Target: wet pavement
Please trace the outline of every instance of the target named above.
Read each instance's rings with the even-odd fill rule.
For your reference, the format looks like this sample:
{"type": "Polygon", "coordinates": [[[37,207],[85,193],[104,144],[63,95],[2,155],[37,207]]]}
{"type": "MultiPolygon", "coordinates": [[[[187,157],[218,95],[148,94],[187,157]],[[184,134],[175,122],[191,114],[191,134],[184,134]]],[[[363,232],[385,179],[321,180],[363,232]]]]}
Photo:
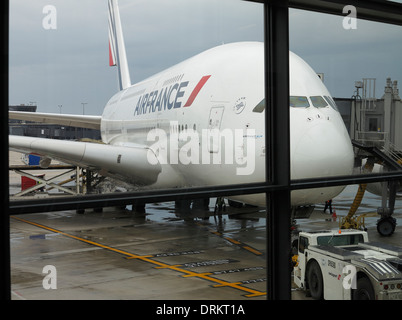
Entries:
{"type": "MultiPolygon", "coordinates": [[[[66,299],[181,300],[266,300],[266,272],[265,249],[266,245],[265,212],[264,208],[246,207],[238,209],[227,206],[226,211],[214,216],[214,199],[210,199],[209,218],[186,221],[176,216],[176,210],[173,203],[147,204],[145,214],[135,214],[129,209],[104,208],[103,212],[87,210],[85,214],[78,214],[74,211],[64,211],[14,216],[10,218],[11,240],[12,298],[16,300],[66,299]],[[43,272],[44,266],[51,266],[55,272],[43,272]],[[55,289],[45,289],[53,282],[55,289]],[[240,214],[237,218],[233,213],[240,214]]],[[[322,213],[324,206],[317,206],[310,219],[301,219],[296,222],[300,230],[334,229],[339,227],[339,217],[346,214],[355,194],[356,186],[350,186],[332,202],[338,218],[322,213]]],[[[386,238],[379,236],[376,230],[377,217],[366,218],[366,225],[371,240],[402,245],[402,204],[397,200],[395,216],[398,224],[394,235],[386,238]]],[[[379,197],[367,194],[360,208],[361,212],[374,212],[381,203],[379,197]]],[[[292,290],[292,299],[306,299],[303,292],[292,290]]]]}
{"type": "Polygon", "coordinates": [[[237,221],[224,216],[203,220],[185,221],[175,217],[173,203],[147,205],[146,216],[135,216],[131,211],[108,208],[101,213],[90,211],[80,215],[70,211],[15,216],[10,219],[11,227],[11,244],[12,290],[14,299],[178,299],[182,300],[201,299],[265,299],[265,289],[266,283],[264,251],[265,245],[265,219],[258,219],[237,221]],[[41,272],[46,265],[54,266],[57,271],[57,290],[45,290],[42,283],[46,275],[41,272]]]}

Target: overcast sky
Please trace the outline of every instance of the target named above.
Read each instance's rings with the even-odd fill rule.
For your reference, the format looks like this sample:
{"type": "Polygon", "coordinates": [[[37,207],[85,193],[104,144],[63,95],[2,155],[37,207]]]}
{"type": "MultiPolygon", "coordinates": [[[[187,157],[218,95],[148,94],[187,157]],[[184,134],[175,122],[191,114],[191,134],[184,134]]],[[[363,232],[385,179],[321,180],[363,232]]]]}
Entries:
{"type": "MultiPolygon", "coordinates": [[[[108,66],[107,0],[11,0],[10,6],[10,105],[36,103],[40,112],[60,112],[60,105],[63,113],[82,113],[85,103],[85,114],[101,114],[105,104],[118,89],[117,70],[108,66]],[[55,6],[57,17],[55,29],[44,29],[43,20],[49,24],[48,14],[42,12],[46,5],[55,6]]],[[[119,0],[120,10],[132,82],[134,83],[207,49],[225,43],[240,41],[263,41],[263,5],[235,0],[119,0]]],[[[353,94],[355,81],[366,77],[377,78],[376,96],[381,98],[387,76],[400,82],[399,86],[402,93],[402,27],[358,20],[356,29],[345,30],[342,24],[344,17],[327,15],[297,10],[290,10],[290,49],[309,63],[316,72],[324,73],[324,82],[334,97],[349,97],[353,94]]]]}

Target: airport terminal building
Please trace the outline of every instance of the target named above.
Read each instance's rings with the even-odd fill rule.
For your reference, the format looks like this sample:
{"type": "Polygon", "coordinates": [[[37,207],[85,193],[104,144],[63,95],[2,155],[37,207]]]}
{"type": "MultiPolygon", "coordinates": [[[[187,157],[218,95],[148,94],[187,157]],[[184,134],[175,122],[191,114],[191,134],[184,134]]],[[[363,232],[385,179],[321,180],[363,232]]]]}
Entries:
{"type": "MultiPolygon", "coordinates": [[[[97,140],[101,139],[99,130],[90,129],[66,126],[55,124],[45,124],[41,123],[9,119],[9,135],[30,136],[35,137],[68,140],[79,140],[83,138],[87,138],[97,140]]],[[[17,105],[9,106],[9,111],[37,112],[37,105],[28,105],[23,104],[17,105]]]]}

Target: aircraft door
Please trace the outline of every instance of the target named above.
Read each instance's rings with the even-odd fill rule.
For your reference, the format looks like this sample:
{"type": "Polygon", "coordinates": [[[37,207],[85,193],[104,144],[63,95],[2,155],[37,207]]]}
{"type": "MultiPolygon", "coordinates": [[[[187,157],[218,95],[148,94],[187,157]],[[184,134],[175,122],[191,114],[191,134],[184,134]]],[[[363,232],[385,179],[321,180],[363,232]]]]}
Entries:
{"type": "Polygon", "coordinates": [[[207,141],[208,151],[211,153],[217,153],[219,152],[220,140],[220,132],[219,132],[221,124],[223,114],[224,110],[224,106],[215,106],[211,108],[209,116],[207,141]]]}

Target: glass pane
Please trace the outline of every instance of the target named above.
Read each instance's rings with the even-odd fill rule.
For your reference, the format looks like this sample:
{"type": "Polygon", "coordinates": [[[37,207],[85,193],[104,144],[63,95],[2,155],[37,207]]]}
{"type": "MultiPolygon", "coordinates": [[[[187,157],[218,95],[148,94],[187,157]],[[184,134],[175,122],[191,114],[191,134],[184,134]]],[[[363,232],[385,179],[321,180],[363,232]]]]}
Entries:
{"type": "Polygon", "coordinates": [[[328,106],[328,104],[324,99],[323,97],[319,96],[311,96],[310,99],[311,100],[314,107],[318,108],[322,108],[328,106]]]}
{"type": "Polygon", "coordinates": [[[318,245],[331,246],[338,246],[355,245],[359,243],[364,242],[363,236],[361,234],[359,235],[350,235],[344,236],[346,235],[340,236],[319,236],[317,239],[317,243],[318,245]]]}
{"type": "Polygon", "coordinates": [[[325,99],[333,109],[339,112],[339,110],[335,102],[332,98],[328,96],[324,96],[325,99]]]}
{"type": "Polygon", "coordinates": [[[394,162],[398,162],[402,148],[402,134],[397,125],[402,119],[397,111],[400,101],[398,80],[402,77],[398,54],[401,49],[401,43],[393,40],[400,35],[400,27],[357,19],[353,24],[344,24],[351,21],[349,17],[336,16],[292,9],[290,13],[290,43],[291,57],[290,96],[309,96],[310,103],[320,110],[310,113],[307,107],[305,117],[291,107],[291,122],[303,132],[292,134],[293,179],[347,175],[358,172],[366,172],[365,163],[370,156],[375,160],[373,169],[369,172],[383,172],[383,170],[402,170],[396,163],[387,167],[383,167],[384,159],[379,155],[374,155],[365,150],[352,148],[352,139],[369,148],[377,147],[387,156],[394,155],[394,162]],[[304,67],[312,72],[301,76],[304,67]],[[327,150],[323,153],[316,155],[314,150],[327,150]]]}
{"type": "Polygon", "coordinates": [[[289,102],[290,100],[290,105],[291,107],[302,108],[306,108],[310,106],[309,102],[308,101],[307,97],[299,96],[290,96],[289,102]]]}
{"type": "MultiPolygon", "coordinates": [[[[153,185],[161,180],[165,170],[153,164],[159,161],[164,168],[169,166],[178,174],[176,178],[166,178],[163,187],[198,186],[260,181],[264,175],[264,117],[250,112],[264,97],[263,63],[263,18],[262,5],[235,0],[211,1],[183,5],[169,15],[163,14],[157,19],[164,32],[155,30],[155,19],[146,18],[155,6],[163,12],[171,12],[171,4],[157,2],[135,6],[129,1],[121,1],[121,18],[132,86],[116,93],[116,68],[106,68],[108,51],[101,51],[105,33],[99,32],[99,28],[82,30],[80,22],[86,20],[86,11],[92,11],[92,5],[84,2],[79,15],[69,18],[75,10],[72,3],[61,2],[59,6],[43,6],[37,3],[35,10],[44,11],[43,16],[31,17],[21,1],[11,4],[10,71],[10,99],[13,109],[33,111],[37,113],[54,113],[45,125],[32,124],[21,126],[20,122],[34,120],[33,115],[10,125],[10,133],[61,140],[59,154],[52,155],[55,160],[70,163],[63,153],[70,145],[83,167],[102,168],[104,173],[134,185],[153,185]],[[90,145],[98,150],[93,157],[85,146],[80,146],[89,156],[75,150],[74,143],[65,144],[65,140],[77,141],[84,138],[101,141],[101,145],[90,145]],[[204,168],[229,169],[224,180],[204,168]],[[76,120],[67,118],[61,125],[57,114],[81,116],[76,120]],[[26,28],[34,23],[39,18],[39,25],[30,30],[31,36],[26,40],[26,28]],[[78,123],[92,122],[93,128],[70,127],[78,123]],[[136,171],[136,160],[149,163],[136,171]],[[145,144],[149,152],[142,152],[134,148],[145,144]],[[129,156],[119,149],[127,146],[132,151],[129,156]],[[172,17],[186,28],[171,25],[172,17]],[[22,43],[31,50],[31,55],[25,55],[22,43]],[[106,154],[110,158],[96,157],[97,153],[106,154]],[[114,145],[120,148],[107,148],[106,145],[114,145]],[[104,168],[107,163],[113,163],[112,167],[104,168]],[[192,176],[201,170],[202,176],[192,176]],[[70,41],[75,37],[74,46],[70,41]]],[[[97,17],[104,15],[108,6],[98,6],[92,15],[97,17]]],[[[51,160],[42,155],[43,165],[51,160]]],[[[98,18],[96,26],[102,25],[102,20],[98,18]]],[[[36,154],[46,153],[37,148],[36,154]]],[[[112,63],[117,58],[110,54],[112,63]]],[[[53,141],[54,146],[48,148],[57,148],[57,142],[53,141]]],[[[37,121],[45,120],[41,116],[37,121]]]]}
{"type": "MultiPolygon", "coordinates": [[[[357,19],[349,14],[341,16],[291,9],[289,38],[291,55],[290,96],[307,96],[315,108],[290,108],[291,128],[291,143],[292,180],[318,178],[323,181],[330,181],[335,177],[339,179],[361,174],[372,174],[383,175],[391,171],[400,172],[402,168],[402,132],[399,128],[402,121],[402,114],[398,110],[402,106],[399,91],[402,74],[402,63],[400,57],[402,42],[394,39],[401,39],[401,27],[357,19]]],[[[313,188],[292,191],[292,204],[299,210],[310,208],[310,219],[295,218],[300,231],[312,232],[326,229],[349,228],[367,231],[369,240],[401,246],[402,242],[397,234],[401,227],[401,187],[399,183],[378,182],[356,185],[313,188]]],[[[318,239],[319,244],[343,245],[356,244],[361,241],[361,237],[349,238],[335,235],[318,239]]],[[[299,255],[300,268],[295,270],[295,274],[301,275],[301,269],[307,265],[303,255],[299,255]]]]}
{"type": "Polygon", "coordinates": [[[259,102],[253,110],[253,112],[255,112],[262,113],[265,109],[266,103],[264,98],[261,102],[259,102]]]}
{"type": "MultiPolygon", "coordinates": [[[[11,218],[13,290],[25,299],[186,299],[190,298],[266,299],[265,234],[265,194],[249,194],[223,198],[189,199],[162,202],[157,195],[147,202],[124,198],[133,192],[178,191],[207,186],[213,190],[222,185],[253,183],[265,180],[265,121],[262,104],[258,112],[252,111],[264,98],[264,5],[237,0],[145,1],[119,0],[119,9],[127,61],[127,68],[121,45],[118,26],[110,30],[111,42],[107,45],[109,8],[106,1],[59,1],[55,4],[18,0],[10,3],[10,109],[30,114],[11,114],[10,130],[11,162],[14,171],[10,176],[11,201],[42,198],[57,203],[57,199],[78,200],[84,194],[108,199],[113,196],[121,196],[125,200],[112,206],[36,213],[11,218]],[[210,281],[219,286],[226,287],[217,294],[210,281]],[[53,275],[57,277],[57,290],[53,288],[53,275]],[[178,274],[183,276],[184,283],[177,282],[178,274]],[[120,63],[119,68],[106,65],[120,63]],[[240,216],[247,220],[231,219],[240,216]]],[[[118,16],[112,14],[111,26],[118,22],[118,16]]]]}

